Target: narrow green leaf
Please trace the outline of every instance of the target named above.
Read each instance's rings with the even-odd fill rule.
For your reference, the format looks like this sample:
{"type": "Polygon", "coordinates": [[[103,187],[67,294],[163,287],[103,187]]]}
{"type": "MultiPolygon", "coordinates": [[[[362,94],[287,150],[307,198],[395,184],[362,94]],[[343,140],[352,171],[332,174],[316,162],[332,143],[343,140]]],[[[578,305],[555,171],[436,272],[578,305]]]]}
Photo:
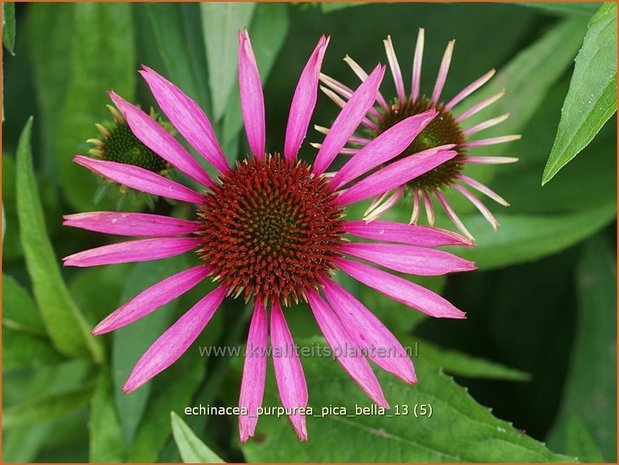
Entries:
{"type": "MultiPolygon", "coordinates": [[[[72,162],[73,155],[86,152],[88,146],[84,141],[96,135],[94,124],[110,118],[109,113],[105,105],[110,103],[107,93],[111,88],[126,99],[132,100],[135,92],[136,74],[133,24],[131,16],[131,5],[124,3],[82,3],[73,5],[75,30],[72,39],[71,71],[57,139],[58,172],[67,201],[77,210],[94,210],[93,200],[98,184],[93,174],[72,162]]],[[[97,209],[106,209],[105,205],[99,204],[97,209]]]]}
{"type": "Polygon", "coordinates": [[[606,122],[617,110],[616,81],[617,37],[616,4],[607,2],[591,19],[582,47],[577,57],[573,77],[562,110],[562,115],[555,141],[543,175],[542,184],[546,183],[556,175],[558,171],[574,158],[582,149],[588,145],[606,122]]]}
{"type": "MultiPolygon", "coordinates": [[[[261,440],[252,440],[241,447],[248,462],[260,462],[296,461],[303,462],[435,462],[439,461],[492,462],[512,461],[527,462],[542,462],[565,461],[570,459],[552,452],[508,423],[492,416],[489,410],[476,403],[467,392],[437,367],[420,357],[415,363],[419,381],[413,387],[381,371],[378,376],[391,409],[381,413],[374,407],[370,412],[371,401],[338,364],[329,358],[311,357],[302,360],[308,384],[313,416],[308,418],[309,442],[299,442],[287,419],[273,415],[263,415],[258,422],[257,436],[261,440]],[[332,406],[344,407],[346,412],[329,410],[332,406]]],[[[275,382],[270,379],[265,395],[264,406],[280,406],[275,382]]],[[[319,339],[305,342],[320,344],[319,339]]]]}
{"type": "Polygon", "coordinates": [[[88,426],[90,438],[89,445],[90,449],[89,458],[90,462],[123,462],[124,460],[126,446],[118,414],[113,399],[113,385],[110,374],[104,370],[99,376],[96,388],[91,401],[91,411],[88,426]]]}
{"type": "MultiPolygon", "coordinates": [[[[112,348],[112,359],[115,400],[120,416],[121,423],[127,442],[131,442],[140,424],[150,394],[151,382],[136,391],[128,395],[122,392],[122,388],[137,361],[148,348],[168,326],[174,315],[177,304],[175,300],[150,315],[114,332],[112,348]]],[[[119,305],[123,304],[145,289],[187,267],[186,257],[180,256],[172,259],[140,263],[136,264],[127,277],[119,305]]]]}
{"type": "Polygon", "coordinates": [[[9,275],[2,273],[2,322],[3,326],[19,331],[42,336],[46,334],[44,324],[40,314],[33,300],[28,291],[9,275]]]}
{"type": "Polygon", "coordinates": [[[531,379],[530,374],[517,369],[508,367],[502,364],[485,359],[469,355],[458,351],[443,349],[427,342],[423,341],[419,344],[419,356],[435,365],[440,367],[448,373],[454,375],[471,378],[476,378],[511,381],[526,381],[531,379]]]}
{"type": "Polygon", "coordinates": [[[171,412],[171,425],[174,438],[184,463],[226,463],[216,454],[194,434],[191,429],[175,412],[171,412]]]}
{"type": "Polygon", "coordinates": [[[212,112],[215,121],[219,121],[224,114],[237,74],[238,38],[238,30],[249,26],[255,6],[253,2],[235,3],[206,2],[200,3],[203,33],[209,72],[209,83],[212,99],[212,112]]]}
{"type": "Polygon", "coordinates": [[[87,384],[77,388],[55,394],[47,395],[36,398],[8,408],[3,411],[3,430],[9,430],[17,427],[34,425],[44,422],[58,419],[63,417],[86,406],[92,395],[94,387],[94,384],[87,384]]]}
{"type": "Polygon", "coordinates": [[[607,462],[616,462],[616,371],[610,367],[616,367],[616,294],[617,284],[615,251],[602,235],[592,238],[584,247],[577,271],[576,282],[578,297],[578,321],[570,368],[559,416],[549,438],[550,442],[561,442],[561,438],[569,433],[569,415],[577,414],[600,448],[607,462]]]}
{"type": "Polygon", "coordinates": [[[15,7],[14,2],[2,2],[2,36],[3,46],[14,56],[15,37],[16,33],[15,20],[15,7]]]}
{"type": "Polygon", "coordinates": [[[539,2],[523,3],[519,3],[520,4],[532,8],[540,9],[552,14],[577,14],[591,16],[598,10],[603,3],[601,2],[539,2]]]}
{"type": "Polygon", "coordinates": [[[459,255],[475,261],[477,266],[481,269],[497,268],[533,260],[561,251],[595,233],[615,218],[617,206],[613,203],[597,206],[592,206],[588,209],[572,213],[551,215],[495,215],[501,225],[497,232],[489,228],[484,218],[474,215],[463,219],[476,238],[477,246],[459,251],[459,255]]]}
{"type": "Polygon", "coordinates": [[[35,298],[51,339],[54,344],[62,354],[85,357],[89,352],[96,361],[101,361],[103,357],[102,345],[89,334],[89,326],[77,307],[68,291],[61,275],[58,260],[49,241],[43,219],[43,213],[34,176],[30,142],[32,123],[32,117],[26,125],[21,135],[17,153],[17,203],[20,226],[20,235],[28,269],[32,283],[35,298]]]}
{"type": "Polygon", "coordinates": [[[582,462],[589,462],[600,463],[605,462],[604,458],[599,448],[587,427],[579,415],[571,412],[567,412],[557,430],[555,429],[549,440],[549,444],[557,450],[562,450],[567,454],[577,457],[582,462]]]}
{"type": "Polygon", "coordinates": [[[321,2],[320,5],[321,8],[324,13],[328,13],[339,10],[353,7],[362,6],[367,4],[367,2],[321,2]]]}

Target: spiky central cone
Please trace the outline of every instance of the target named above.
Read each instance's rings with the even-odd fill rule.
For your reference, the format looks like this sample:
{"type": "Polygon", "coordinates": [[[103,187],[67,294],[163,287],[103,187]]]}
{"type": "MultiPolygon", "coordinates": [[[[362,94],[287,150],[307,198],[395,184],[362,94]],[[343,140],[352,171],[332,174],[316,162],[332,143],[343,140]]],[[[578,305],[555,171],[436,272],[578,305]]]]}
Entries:
{"type": "Polygon", "coordinates": [[[109,132],[109,136],[105,138],[103,152],[106,160],[138,166],[156,173],[159,173],[169,168],[168,163],[139,141],[133,133],[126,122],[116,124],[109,132]]]}
{"type": "MultiPolygon", "coordinates": [[[[444,110],[443,105],[439,105],[433,108],[439,112],[433,120],[394,161],[417,152],[448,144],[456,144],[457,156],[434,169],[407,183],[412,188],[428,189],[432,190],[450,185],[461,172],[463,167],[462,162],[466,154],[462,145],[465,141],[460,125],[449,111],[444,110]]],[[[430,99],[423,97],[413,104],[410,99],[402,104],[398,99],[392,104],[390,110],[385,112],[377,123],[380,134],[404,119],[424,112],[433,107],[430,99]]]]}
{"type": "Polygon", "coordinates": [[[304,289],[318,287],[320,277],[328,274],[334,267],[332,261],[338,254],[337,250],[343,239],[342,208],[336,205],[334,193],[323,176],[313,176],[307,163],[299,161],[292,165],[276,154],[261,161],[253,159],[237,163],[236,169],[221,177],[221,183],[204,195],[204,201],[198,210],[199,232],[203,242],[198,255],[213,268],[213,275],[229,289],[229,294],[237,296],[243,293],[246,300],[252,295],[267,299],[278,299],[286,305],[292,300],[305,300],[304,289]]]}

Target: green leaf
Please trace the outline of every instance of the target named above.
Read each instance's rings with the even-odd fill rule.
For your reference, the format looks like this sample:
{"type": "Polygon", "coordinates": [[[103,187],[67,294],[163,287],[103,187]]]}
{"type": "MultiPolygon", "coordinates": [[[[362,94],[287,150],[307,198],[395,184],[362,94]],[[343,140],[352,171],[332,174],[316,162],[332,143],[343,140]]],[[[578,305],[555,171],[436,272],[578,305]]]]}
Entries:
{"type": "Polygon", "coordinates": [[[2,322],[3,326],[9,328],[31,334],[42,336],[46,335],[44,323],[38,310],[28,291],[9,275],[3,273],[2,278],[2,322]]]}
{"type": "Polygon", "coordinates": [[[12,370],[17,368],[30,367],[40,365],[48,365],[56,363],[64,359],[54,348],[46,337],[38,336],[18,331],[6,326],[3,330],[3,337],[5,342],[2,356],[3,370],[12,370]]]}
{"type": "Polygon", "coordinates": [[[561,251],[595,233],[615,218],[617,206],[613,203],[596,206],[591,206],[589,209],[572,213],[551,215],[495,215],[501,225],[497,232],[489,228],[483,217],[477,215],[462,218],[476,238],[476,246],[459,252],[460,256],[473,260],[480,269],[496,268],[534,260],[561,251]]]}
{"type": "Polygon", "coordinates": [[[171,412],[171,423],[173,435],[184,463],[226,463],[216,454],[194,434],[191,429],[175,412],[171,412]]]}
{"type": "Polygon", "coordinates": [[[60,352],[67,355],[85,357],[89,352],[95,361],[101,361],[103,357],[102,345],[89,334],[89,326],[75,304],[64,283],[53,248],[49,240],[43,220],[43,213],[34,176],[30,142],[32,123],[32,117],[26,125],[21,135],[17,153],[17,203],[20,226],[20,236],[36,300],[50,337],[53,343],[60,352]]]}
{"type": "MultiPolygon", "coordinates": [[[[75,30],[72,39],[71,72],[57,137],[57,162],[59,177],[67,200],[76,210],[94,210],[93,198],[98,185],[93,174],[71,161],[76,153],[84,153],[89,146],[84,141],[96,135],[94,124],[110,118],[105,105],[110,103],[107,92],[111,89],[130,101],[134,98],[136,75],[133,24],[131,16],[131,8],[129,4],[82,3],[73,5],[75,30]]],[[[106,209],[100,204],[97,209],[106,209]]]]}
{"type": "Polygon", "coordinates": [[[212,111],[215,121],[219,121],[224,114],[237,74],[238,38],[238,30],[247,27],[250,23],[255,6],[253,2],[235,3],[206,3],[200,4],[205,47],[209,71],[209,83],[212,99],[212,111]]]}
{"type": "Polygon", "coordinates": [[[574,413],[567,413],[563,419],[560,427],[560,431],[555,430],[549,440],[549,444],[556,449],[565,451],[565,453],[578,457],[581,462],[594,462],[601,463],[605,461],[599,448],[587,427],[579,415],[574,413]]]}
{"type": "Polygon", "coordinates": [[[204,110],[208,105],[207,72],[203,44],[199,27],[199,6],[192,4],[178,4],[150,3],[144,5],[157,42],[157,49],[165,66],[165,74],[186,93],[197,101],[204,110]],[[198,28],[194,27],[196,21],[198,28]]]}
{"type": "Polygon", "coordinates": [[[89,458],[90,462],[123,462],[126,447],[118,413],[115,406],[112,393],[114,389],[110,374],[104,370],[99,376],[96,388],[91,401],[91,411],[88,426],[90,438],[89,445],[90,449],[89,458]]]}
{"type": "Polygon", "coordinates": [[[616,371],[616,294],[617,284],[615,251],[603,236],[596,236],[587,242],[578,265],[576,279],[578,298],[578,321],[570,367],[559,416],[549,438],[549,442],[561,442],[561,437],[569,434],[569,417],[573,414],[578,415],[599,446],[606,460],[610,462],[616,461],[616,371]]]}
{"type": "Polygon", "coordinates": [[[534,3],[517,3],[529,7],[543,10],[553,14],[577,14],[591,16],[598,10],[603,3],[591,2],[546,2],[538,2],[534,3]]]}
{"type": "Polygon", "coordinates": [[[577,57],[570,87],[563,106],[561,119],[554,144],[543,175],[542,184],[546,184],[592,140],[606,122],[616,111],[617,104],[616,87],[616,60],[617,56],[616,41],[616,4],[608,3],[601,7],[591,20],[581,49],[577,57]]]}
{"type": "MultiPolygon", "coordinates": [[[[502,364],[481,358],[472,356],[458,351],[444,349],[424,341],[419,344],[419,356],[440,367],[448,373],[454,375],[470,378],[476,378],[511,381],[526,381],[531,379],[530,374],[517,369],[508,367],[502,364]]],[[[404,338],[403,342],[411,338],[404,338]]]]}
{"type": "Polygon", "coordinates": [[[35,425],[40,423],[59,419],[86,406],[92,395],[94,386],[90,383],[77,388],[54,394],[46,395],[6,408],[3,412],[3,430],[9,430],[18,427],[35,425]]]}
{"type": "Polygon", "coordinates": [[[328,13],[339,10],[358,6],[362,6],[367,4],[367,2],[321,2],[320,5],[321,8],[324,13],[328,13]]]}
{"type": "MultiPolygon", "coordinates": [[[[131,442],[140,424],[148,399],[151,387],[149,383],[129,395],[122,392],[122,388],[136,363],[143,354],[168,326],[175,313],[177,305],[177,299],[147,316],[113,333],[112,359],[115,400],[120,416],[121,423],[127,442],[131,442]]],[[[123,304],[147,288],[187,267],[186,259],[182,256],[167,260],[139,263],[135,265],[127,277],[119,306],[123,304]]]]}
{"type": "Polygon", "coordinates": [[[14,2],[2,2],[2,38],[3,46],[14,56],[15,36],[16,32],[15,27],[15,7],[14,2]]]}
{"type": "MultiPolygon", "coordinates": [[[[370,408],[371,402],[340,366],[329,358],[304,358],[302,362],[307,380],[314,417],[308,418],[309,441],[303,443],[297,439],[287,419],[273,415],[263,415],[258,422],[257,437],[241,447],[247,461],[352,462],[433,462],[437,461],[498,462],[505,461],[538,462],[567,461],[568,457],[552,453],[540,443],[523,434],[508,423],[493,417],[488,409],[477,404],[466,391],[438,368],[424,359],[422,355],[415,363],[419,381],[412,387],[383,372],[377,375],[392,409],[382,414],[377,410],[363,414],[357,408],[370,408]],[[344,415],[331,413],[321,416],[323,409],[334,406],[347,408],[344,415]],[[424,412],[421,405],[425,405],[426,415],[417,416],[424,412]]],[[[264,406],[280,406],[275,383],[270,382],[265,394],[264,406]]],[[[317,345],[320,340],[314,339],[309,342],[317,345]]]]}

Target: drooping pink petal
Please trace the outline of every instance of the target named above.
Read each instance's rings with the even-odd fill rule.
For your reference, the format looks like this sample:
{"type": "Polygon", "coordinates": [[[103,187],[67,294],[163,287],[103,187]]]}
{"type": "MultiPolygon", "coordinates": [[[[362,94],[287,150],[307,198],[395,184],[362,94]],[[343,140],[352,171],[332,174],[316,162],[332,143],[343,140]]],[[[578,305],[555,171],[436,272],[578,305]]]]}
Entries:
{"type": "Polygon", "coordinates": [[[104,334],[120,328],[140,319],[180,296],[190,290],[207,277],[211,270],[210,266],[202,264],[180,272],[169,277],[159,282],[143,291],[109,315],[103,320],[93,329],[92,334],[97,335],[104,334]]]}
{"type": "Polygon", "coordinates": [[[116,212],[89,212],[69,215],[65,215],[63,225],[102,233],[126,236],[138,236],[153,237],[170,236],[193,233],[197,227],[196,223],[187,220],[152,214],[116,212]]]}
{"type": "Polygon", "coordinates": [[[467,156],[464,160],[465,163],[480,164],[506,164],[518,162],[519,159],[515,157],[493,157],[489,156],[477,157],[471,157],[467,156]]]}
{"type": "Polygon", "coordinates": [[[123,99],[112,91],[109,94],[111,98],[124,115],[131,130],[140,141],[158,155],[187,176],[207,187],[213,187],[214,183],[208,174],[193,157],[174,137],[152,118],[141,110],[123,99]]]}
{"type": "Polygon", "coordinates": [[[439,148],[433,148],[418,153],[392,163],[358,182],[340,194],[337,200],[338,204],[345,205],[363,200],[369,198],[405,184],[411,180],[435,168],[446,161],[451,159],[458,155],[456,151],[439,148]]]}
{"type": "Polygon", "coordinates": [[[263,160],[265,155],[265,142],[266,136],[264,99],[260,77],[247,29],[243,29],[239,34],[239,53],[238,62],[239,84],[241,104],[246,133],[252,154],[259,160],[263,160]]]}
{"type": "Polygon", "coordinates": [[[374,243],[347,243],[339,247],[340,252],[404,273],[426,276],[442,275],[453,272],[468,271],[476,269],[472,262],[460,258],[447,252],[430,248],[398,244],[374,243]]]}
{"type": "Polygon", "coordinates": [[[491,225],[495,231],[498,229],[499,223],[494,216],[484,204],[472,194],[472,193],[462,186],[458,184],[453,184],[453,188],[460,192],[475,206],[491,225]]]}
{"type": "Polygon", "coordinates": [[[482,86],[491,79],[494,75],[496,71],[495,69],[491,69],[491,70],[467,86],[453,98],[445,105],[445,110],[450,110],[456,105],[482,86]]]}
{"type": "MultiPolygon", "coordinates": [[[[273,350],[273,363],[280,397],[284,408],[292,410],[306,407],[308,400],[308,392],[304,373],[296,349],[294,342],[278,300],[276,299],[272,303],[270,326],[271,345],[273,350]]],[[[303,442],[308,439],[306,424],[306,419],[304,415],[294,414],[289,416],[296,433],[303,442]]]]}
{"type": "Polygon", "coordinates": [[[317,100],[318,84],[320,72],[324,55],[330,39],[323,35],[320,39],[315,49],[305,67],[298,82],[289,111],[284,150],[285,159],[292,162],[296,157],[300,147],[303,141],[306,136],[309,124],[317,100]]]}
{"type": "Polygon", "coordinates": [[[266,310],[263,302],[259,299],[255,301],[254,310],[249,330],[243,372],[239,402],[239,407],[248,413],[239,415],[239,427],[240,439],[244,443],[254,434],[258,419],[258,409],[262,404],[265,384],[267,363],[267,351],[268,327],[266,310]]]}
{"type": "MultiPolygon", "coordinates": [[[[354,73],[358,76],[361,81],[365,81],[368,77],[367,73],[349,56],[347,54],[343,60],[350,66],[354,73]]],[[[382,108],[386,111],[389,110],[389,106],[379,90],[377,93],[377,100],[382,108]]]]}
{"type": "Polygon", "coordinates": [[[225,287],[219,287],[198,302],[162,334],[149,348],[137,362],[123,388],[124,393],[132,392],[177,361],[201,333],[223,300],[226,291],[225,287]]]}
{"type": "Polygon", "coordinates": [[[465,318],[465,313],[456,308],[444,298],[423,287],[402,278],[364,264],[337,257],[334,262],[339,268],[357,280],[371,287],[395,300],[436,318],[453,318],[460,319],[465,318]]]}
{"type": "Polygon", "coordinates": [[[422,189],[422,193],[424,202],[424,206],[426,213],[427,220],[429,225],[432,226],[434,225],[435,218],[433,205],[429,194],[426,189],[422,189]]]}
{"type": "Polygon", "coordinates": [[[400,67],[393,45],[390,35],[388,35],[386,40],[383,41],[385,48],[388,61],[394,81],[395,86],[397,95],[400,102],[404,102],[406,100],[406,96],[403,79],[400,67]]]}
{"type": "Polygon", "coordinates": [[[449,69],[455,43],[455,40],[451,40],[448,44],[444,53],[440,66],[439,71],[433,92],[431,101],[433,106],[439,102],[440,96],[444,86],[447,76],[449,69]]]}
{"type": "Polygon", "coordinates": [[[197,238],[179,237],[181,238],[164,238],[133,240],[99,247],[87,250],[63,258],[65,266],[70,266],[85,267],[132,262],[142,262],[166,258],[182,254],[199,246],[201,239],[197,238]]]}
{"type": "Polygon", "coordinates": [[[467,176],[463,175],[459,175],[457,178],[461,181],[480,192],[480,193],[484,194],[498,203],[504,206],[509,206],[509,203],[499,195],[483,184],[467,176]]]}
{"type": "Polygon", "coordinates": [[[369,358],[382,368],[394,374],[408,383],[416,383],[416,378],[413,363],[400,343],[378,318],[359,301],[343,288],[330,279],[322,279],[323,289],[329,303],[358,345],[367,351],[369,358]]]}
{"type": "Polygon", "coordinates": [[[489,128],[494,126],[504,121],[509,117],[509,113],[487,120],[461,132],[465,137],[470,135],[489,128]]]}
{"type": "Polygon", "coordinates": [[[510,142],[515,141],[521,139],[521,135],[509,135],[505,136],[502,136],[485,139],[478,140],[474,141],[468,141],[461,145],[465,147],[475,147],[492,145],[510,142]]]}
{"type": "Polygon", "coordinates": [[[427,125],[433,120],[437,113],[433,110],[429,110],[423,113],[409,117],[398,123],[380,134],[355,154],[337,173],[330,182],[333,187],[337,188],[401,154],[427,125]]]}
{"type": "Polygon", "coordinates": [[[389,242],[394,242],[423,247],[431,247],[453,245],[469,246],[473,245],[469,240],[451,231],[446,230],[433,227],[422,226],[386,221],[375,221],[368,223],[361,220],[355,220],[353,221],[345,221],[342,225],[345,232],[359,237],[389,242]]]}
{"type": "Polygon", "coordinates": [[[418,34],[414,56],[413,64],[412,79],[412,94],[411,98],[413,103],[417,102],[420,92],[420,79],[421,75],[422,63],[424,44],[424,29],[420,27],[418,34]]]}
{"type": "Polygon", "coordinates": [[[231,169],[218,142],[212,126],[209,120],[197,103],[189,97],[175,85],[147,66],[143,66],[143,70],[139,72],[146,81],[158,104],[177,130],[198,153],[221,172],[226,173],[231,169]]]}
{"type": "Polygon", "coordinates": [[[73,160],[75,162],[102,176],[106,177],[122,185],[150,194],[191,203],[202,203],[202,196],[196,192],[182,185],[161,176],[148,170],[135,166],[110,161],[98,160],[80,155],[76,155],[73,160]]]}
{"type": "Polygon", "coordinates": [[[393,207],[401,197],[403,195],[405,186],[403,185],[397,188],[391,195],[388,199],[381,203],[364,216],[363,220],[367,222],[371,222],[378,218],[379,218],[393,207]]]}
{"type": "Polygon", "coordinates": [[[505,95],[505,90],[501,90],[501,91],[494,95],[485,99],[464,112],[460,115],[456,117],[456,121],[460,122],[482,110],[498,100],[505,95]]]}
{"type": "Polygon", "coordinates": [[[330,165],[334,159],[347,142],[350,137],[375,101],[377,92],[385,72],[385,67],[378,65],[371,74],[357,89],[336,118],[317,155],[312,169],[315,174],[322,174],[330,165]]]}
{"type": "Polygon", "coordinates": [[[338,317],[314,290],[308,290],[307,295],[310,306],[318,325],[334,355],[342,366],[372,400],[379,405],[385,408],[389,407],[375,374],[351,335],[338,317]]]}
{"type": "Polygon", "coordinates": [[[460,219],[441,192],[437,191],[436,190],[435,194],[440,203],[449,218],[464,235],[472,240],[473,240],[473,236],[464,225],[460,219]]]}

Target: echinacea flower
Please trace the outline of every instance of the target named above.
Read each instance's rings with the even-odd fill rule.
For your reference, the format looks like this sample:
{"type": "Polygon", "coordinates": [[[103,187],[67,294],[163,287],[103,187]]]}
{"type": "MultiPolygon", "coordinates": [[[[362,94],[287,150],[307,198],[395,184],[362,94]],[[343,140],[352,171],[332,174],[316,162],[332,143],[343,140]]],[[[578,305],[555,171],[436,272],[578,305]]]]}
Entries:
{"type": "MultiPolygon", "coordinates": [[[[352,136],[348,142],[363,147],[401,121],[411,116],[434,110],[437,115],[401,153],[393,162],[409,155],[436,147],[453,144],[457,155],[428,172],[379,195],[366,211],[365,220],[373,220],[384,214],[406,193],[411,194],[413,207],[410,223],[415,225],[419,220],[422,201],[424,206],[428,223],[433,226],[435,217],[432,196],[436,198],[448,217],[466,237],[473,238],[445,197],[444,192],[452,188],[460,193],[474,205],[496,230],[498,222],[486,206],[471,192],[471,188],[505,206],[509,205],[504,199],[486,186],[463,173],[465,164],[499,164],[516,162],[517,158],[510,157],[472,156],[468,153],[471,148],[504,143],[520,139],[520,135],[510,135],[469,141],[469,136],[496,125],[508,118],[508,114],[493,118],[465,129],[463,125],[467,119],[503,97],[504,90],[457,114],[453,111],[455,107],[491,79],[496,70],[491,70],[467,86],[447,102],[440,100],[450,65],[455,40],[449,41],[443,57],[432,93],[429,97],[421,94],[421,71],[424,42],[424,30],[420,28],[414,54],[410,93],[406,89],[399,63],[390,36],[384,42],[388,61],[395,84],[396,96],[388,102],[379,91],[376,107],[370,108],[362,123],[366,129],[364,137],[352,136]]],[[[343,106],[352,93],[351,89],[329,76],[321,75],[321,81],[326,85],[322,89],[336,104],[343,106]]],[[[367,73],[350,57],[344,59],[361,81],[367,79],[367,73]]],[[[342,154],[354,154],[359,149],[344,147],[342,154]]],[[[317,127],[320,132],[327,133],[329,128],[317,127]]]]}
{"type": "Polygon", "coordinates": [[[231,167],[226,160],[209,121],[198,105],[168,80],[146,67],[141,72],[159,105],[183,138],[220,173],[213,180],[182,145],[139,109],[111,92],[111,96],[138,139],[177,169],[205,187],[200,193],[141,167],[77,156],[75,162],[128,187],[195,205],[196,215],[194,222],[151,214],[96,212],[66,216],[66,225],[110,234],[148,237],[87,250],[65,258],[65,265],[80,267],[162,259],[194,250],[202,262],[148,288],[105,318],[92,332],[96,335],[110,332],[146,316],[208,278],[218,284],[157,339],[136,364],[123,389],[131,393],[177,360],[197,338],[226,296],[252,298],[254,310],[249,329],[239,403],[242,412],[238,423],[242,442],[254,434],[264,393],[268,345],[287,355],[272,357],[281,400],[300,439],[307,439],[306,421],[299,411],[307,406],[308,394],[303,370],[284,316],[284,308],[299,300],[307,301],[327,341],[342,366],[376,404],[389,407],[376,377],[363,353],[381,367],[409,383],[416,382],[413,364],[394,335],[359,301],[331,278],[337,269],[397,301],[437,318],[464,318],[464,313],[440,296],[404,278],[376,268],[355,258],[405,274],[434,275],[475,269],[473,263],[432,247],[447,245],[470,245],[469,241],[458,234],[435,228],[379,221],[368,223],[342,218],[346,206],[408,181],[458,155],[451,149],[434,149],[397,161],[357,182],[353,181],[399,154],[434,112],[407,118],[361,150],[332,179],[324,174],[372,104],[385,71],[379,65],[349,99],[312,164],[297,159],[316,102],[320,68],[329,39],[322,36],[301,75],[290,108],[283,153],[266,151],[264,102],[260,78],[247,31],[240,32],[239,77],[243,118],[251,156],[231,167]],[[396,355],[384,358],[372,348],[388,348],[396,355]],[[348,236],[371,241],[350,243],[348,236]],[[348,189],[337,191],[342,183],[351,183],[348,189]]]}

